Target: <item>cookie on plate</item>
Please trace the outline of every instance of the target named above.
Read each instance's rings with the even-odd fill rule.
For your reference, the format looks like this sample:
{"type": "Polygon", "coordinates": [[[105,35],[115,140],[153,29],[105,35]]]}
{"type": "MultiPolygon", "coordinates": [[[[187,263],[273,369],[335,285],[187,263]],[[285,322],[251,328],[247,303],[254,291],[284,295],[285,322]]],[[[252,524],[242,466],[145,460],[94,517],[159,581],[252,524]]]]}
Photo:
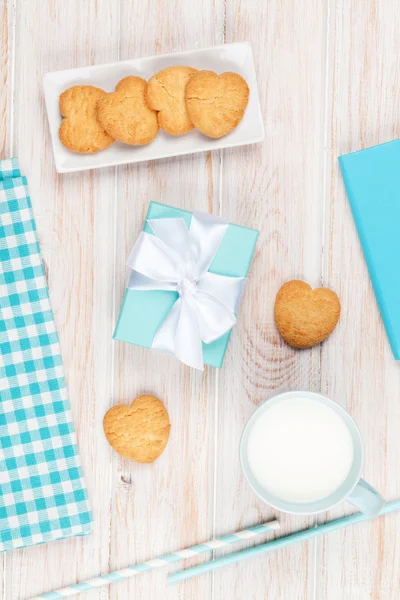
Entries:
{"type": "Polygon", "coordinates": [[[149,107],[146,101],[146,94],[147,82],[142,78],[135,76],[128,76],[121,80],[117,85],[114,92],[108,94],[99,101],[97,107],[97,117],[103,128],[115,139],[130,145],[142,145],[147,144],[154,140],[159,130],[156,112],[149,107]]]}
{"type": "Polygon", "coordinates": [[[185,95],[189,117],[193,124],[205,135],[211,138],[219,138],[226,135],[236,128],[244,116],[249,97],[249,89],[245,80],[236,73],[228,72],[218,75],[211,71],[199,71],[190,78],[185,90],[185,95]]]}
{"type": "Polygon", "coordinates": [[[104,416],[103,425],[105,434],[110,445],[121,456],[140,463],[150,463],[155,461],[161,454],[165,448],[168,441],[171,427],[168,413],[163,403],[152,395],[141,395],[129,405],[117,405],[111,408],[104,416]]]}
{"type": "Polygon", "coordinates": [[[185,99],[185,89],[187,84],[190,79],[198,70],[187,66],[172,66],[156,73],[148,82],[147,91],[147,100],[149,107],[157,111],[158,121],[160,128],[170,135],[181,135],[193,129],[194,127],[189,117],[185,99]]]}
{"type": "Polygon", "coordinates": [[[63,145],[69,149],[81,153],[94,153],[106,148],[112,144],[115,140],[112,136],[108,134],[98,121],[96,115],[97,104],[99,100],[107,95],[104,91],[96,87],[88,85],[77,85],[66,90],[60,96],[59,103],[60,111],[63,117],[59,132],[59,137],[63,145]]]}
{"type": "Polygon", "coordinates": [[[339,319],[341,307],[339,299],[335,292],[326,288],[313,289],[307,283],[297,280],[292,280],[283,285],[280,289],[276,297],[274,313],[276,325],[281,335],[290,346],[297,348],[305,348],[310,347],[321,342],[331,334],[339,319]]]}

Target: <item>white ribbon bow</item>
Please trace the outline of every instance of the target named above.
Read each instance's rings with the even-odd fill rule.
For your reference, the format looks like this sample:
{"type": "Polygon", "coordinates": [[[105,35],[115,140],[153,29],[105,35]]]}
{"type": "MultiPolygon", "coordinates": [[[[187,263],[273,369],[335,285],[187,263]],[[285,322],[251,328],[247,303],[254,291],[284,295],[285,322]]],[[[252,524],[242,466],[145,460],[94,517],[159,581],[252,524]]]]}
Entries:
{"type": "Polygon", "coordinates": [[[195,368],[204,370],[202,343],[210,344],[230,330],[236,322],[235,313],[238,307],[246,278],[224,276],[207,272],[228,228],[227,223],[208,214],[194,212],[189,230],[183,218],[172,218],[152,219],[147,221],[155,236],[142,231],[128,259],[128,265],[132,270],[127,287],[134,290],[167,290],[179,292],[179,297],[157,331],[152,344],[152,348],[173,354],[184,363],[195,368]]]}

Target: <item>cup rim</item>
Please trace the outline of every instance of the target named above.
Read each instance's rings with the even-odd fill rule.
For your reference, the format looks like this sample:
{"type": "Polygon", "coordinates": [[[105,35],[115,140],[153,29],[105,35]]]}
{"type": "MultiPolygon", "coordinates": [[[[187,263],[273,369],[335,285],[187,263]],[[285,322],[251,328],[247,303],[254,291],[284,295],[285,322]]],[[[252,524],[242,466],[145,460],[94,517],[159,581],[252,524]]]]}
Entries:
{"type": "Polygon", "coordinates": [[[338,403],[322,393],[299,389],[274,393],[265,399],[250,416],[245,425],[241,436],[239,453],[242,471],[249,485],[253,491],[261,500],[279,511],[290,514],[311,515],[324,512],[336,506],[352,493],[361,478],[364,462],[364,446],[360,430],[351,415],[338,403]],[[292,502],[284,501],[272,495],[259,484],[252,473],[247,460],[247,445],[248,437],[252,427],[271,402],[275,404],[291,397],[299,397],[304,395],[329,406],[341,416],[349,427],[355,446],[355,450],[352,468],[342,485],[329,496],[313,502],[292,502]],[[357,467],[352,474],[355,463],[357,467]],[[352,483],[346,483],[349,478],[352,483]]]}

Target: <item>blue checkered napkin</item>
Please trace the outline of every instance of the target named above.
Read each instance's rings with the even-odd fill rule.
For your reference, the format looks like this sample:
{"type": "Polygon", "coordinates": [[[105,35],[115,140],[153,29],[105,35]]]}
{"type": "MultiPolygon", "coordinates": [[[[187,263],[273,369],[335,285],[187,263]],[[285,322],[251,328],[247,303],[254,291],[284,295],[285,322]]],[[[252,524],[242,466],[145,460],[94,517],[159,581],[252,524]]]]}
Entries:
{"type": "Polygon", "coordinates": [[[90,532],[91,521],[67,395],[58,340],[50,304],[26,179],[20,175],[17,158],[0,161],[0,551],[90,532]]]}

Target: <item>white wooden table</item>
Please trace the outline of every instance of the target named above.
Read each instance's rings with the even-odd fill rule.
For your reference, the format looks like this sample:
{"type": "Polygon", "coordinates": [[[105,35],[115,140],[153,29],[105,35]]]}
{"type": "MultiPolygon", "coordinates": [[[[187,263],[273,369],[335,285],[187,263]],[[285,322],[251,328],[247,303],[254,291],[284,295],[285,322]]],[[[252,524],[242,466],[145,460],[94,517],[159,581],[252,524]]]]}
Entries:
{"type": "MultiPolygon", "coordinates": [[[[397,0],[89,0],[0,0],[0,156],[18,155],[29,184],[59,333],[80,449],[95,520],[93,535],[2,555],[1,586],[3,600],[25,600],[38,593],[167,552],[270,518],[274,512],[257,500],[242,477],[238,461],[238,442],[245,420],[265,397],[277,389],[303,387],[324,392],[344,405],[359,423],[366,443],[365,476],[389,498],[400,496],[400,369],[391,356],[338,170],[337,155],[400,137],[400,24],[397,0]],[[42,93],[41,76],[49,71],[194,48],[247,39],[253,44],[267,135],[262,145],[73,175],[56,175],[42,93]],[[234,331],[222,371],[194,372],[174,359],[111,341],[126,279],[125,259],[143,223],[147,205],[152,198],[190,209],[198,208],[262,230],[238,325],[234,331]],[[273,299],[282,282],[295,277],[332,287],[339,294],[343,309],[339,325],[328,342],[309,351],[297,352],[284,345],[273,325],[273,299]],[[102,430],[102,416],[113,403],[129,402],[142,392],[153,392],[167,404],[173,429],[166,453],[152,466],[140,466],[121,459],[107,445],[102,430]]],[[[395,600],[400,595],[400,547],[395,535],[400,526],[400,516],[392,516],[303,545],[294,547],[173,587],[167,587],[165,573],[150,574],[87,594],[87,600],[165,599],[198,600],[395,600]]],[[[280,515],[284,533],[312,524],[312,520],[280,515]]],[[[334,513],[320,516],[320,521],[345,513],[349,508],[342,505],[334,513]]]]}

